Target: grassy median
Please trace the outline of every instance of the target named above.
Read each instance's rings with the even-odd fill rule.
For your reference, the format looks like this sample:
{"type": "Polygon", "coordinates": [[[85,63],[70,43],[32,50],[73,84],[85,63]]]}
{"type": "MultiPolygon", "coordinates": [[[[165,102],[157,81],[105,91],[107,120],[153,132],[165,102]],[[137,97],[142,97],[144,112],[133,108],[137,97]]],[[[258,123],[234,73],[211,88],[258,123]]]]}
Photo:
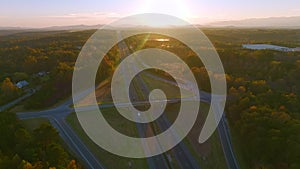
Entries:
{"type": "MultiPolygon", "coordinates": [[[[203,169],[212,169],[210,168],[219,169],[227,169],[227,166],[225,158],[218,133],[216,130],[214,133],[205,143],[201,144],[197,141],[204,122],[207,116],[209,109],[210,105],[206,103],[200,102],[200,109],[197,120],[191,131],[188,135],[183,141],[190,151],[195,158],[199,165],[203,169]]],[[[189,96],[180,96],[179,88],[177,86],[169,84],[163,81],[145,75],[141,77],[145,82],[149,89],[152,90],[157,88],[162,90],[167,93],[169,98],[174,98],[187,97],[189,96]]],[[[180,105],[180,103],[175,103],[166,107],[166,109],[164,112],[171,123],[174,122],[177,117],[180,105]]],[[[159,76],[162,77],[164,76],[159,76]]]]}
{"type": "MultiPolygon", "coordinates": [[[[112,154],[101,148],[92,141],[86,134],[83,130],[79,122],[75,113],[71,113],[67,118],[67,121],[82,140],[95,155],[104,166],[109,169],[126,169],[130,168],[129,165],[131,165],[133,169],[148,169],[148,167],[146,159],[134,159],[122,157],[112,154]]],[[[121,132],[128,135],[134,136],[138,136],[138,132],[136,126],[131,124],[129,121],[124,118],[116,115],[117,111],[115,108],[106,108],[101,110],[104,115],[106,119],[110,124],[111,125],[120,132],[121,132]]]]}

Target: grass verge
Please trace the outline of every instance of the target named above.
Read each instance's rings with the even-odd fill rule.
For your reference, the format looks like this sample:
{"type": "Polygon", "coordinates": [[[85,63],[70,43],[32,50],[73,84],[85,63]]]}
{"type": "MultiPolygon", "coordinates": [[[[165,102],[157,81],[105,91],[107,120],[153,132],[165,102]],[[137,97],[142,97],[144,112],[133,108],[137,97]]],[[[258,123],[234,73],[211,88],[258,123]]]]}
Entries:
{"type": "MultiPolygon", "coordinates": [[[[214,133],[205,143],[201,144],[197,142],[202,127],[201,125],[200,127],[198,122],[196,122],[191,131],[188,135],[183,141],[190,151],[193,156],[196,160],[199,165],[202,169],[212,169],[210,168],[219,169],[227,169],[227,165],[217,131],[214,132],[214,133]]],[[[169,120],[173,121],[177,118],[177,114],[175,113],[170,113],[177,111],[180,105],[177,103],[172,106],[167,107],[166,111],[166,115],[169,120]]],[[[197,121],[201,120],[202,121],[204,116],[205,117],[206,117],[209,109],[209,104],[204,103],[200,102],[200,111],[198,115],[197,121]]]]}
{"type": "Polygon", "coordinates": [[[231,136],[232,144],[237,160],[239,163],[240,168],[243,169],[250,169],[249,163],[247,163],[247,161],[243,156],[244,152],[243,154],[242,146],[245,146],[240,140],[237,136],[238,136],[235,130],[233,129],[232,129],[230,134],[231,136]]]}
{"type": "Polygon", "coordinates": [[[45,118],[33,118],[35,119],[30,119],[22,120],[21,122],[23,126],[27,129],[32,132],[34,130],[37,128],[39,128],[41,124],[45,123],[49,123],[49,120],[45,118]]]}
{"type": "MultiPolygon", "coordinates": [[[[134,159],[122,157],[112,154],[101,148],[92,141],[86,134],[82,128],[79,122],[75,113],[73,113],[68,116],[67,117],[67,121],[74,130],[83,141],[90,149],[106,168],[111,169],[126,169],[130,168],[128,163],[131,163],[131,168],[134,169],[148,169],[148,167],[146,159],[134,159]]],[[[107,115],[108,119],[105,119],[114,125],[116,125],[118,129],[123,130],[122,132],[131,133],[131,135],[138,135],[137,131],[135,126],[128,126],[124,127],[125,124],[122,119],[118,119],[113,115],[111,116],[107,115]]],[[[117,111],[113,108],[106,108],[104,113],[108,113],[111,112],[112,114],[116,114],[112,112],[117,111]]]]}

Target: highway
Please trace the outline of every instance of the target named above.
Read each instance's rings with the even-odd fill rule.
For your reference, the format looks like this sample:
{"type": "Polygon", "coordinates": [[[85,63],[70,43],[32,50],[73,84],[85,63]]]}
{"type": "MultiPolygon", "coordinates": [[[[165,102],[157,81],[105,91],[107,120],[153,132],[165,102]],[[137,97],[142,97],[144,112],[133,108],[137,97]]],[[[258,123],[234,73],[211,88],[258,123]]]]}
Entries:
{"type": "MultiPolygon", "coordinates": [[[[167,157],[164,154],[160,154],[152,157],[147,158],[147,162],[150,169],[168,169],[173,167],[168,163],[167,157]]],[[[155,135],[156,134],[148,122],[148,124],[136,123],[137,128],[139,134],[141,138],[150,137],[155,135]]],[[[118,46],[120,50],[121,59],[124,59],[125,57],[130,55],[130,53],[129,49],[125,43],[122,39],[121,34],[120,32],[117,32],[117,36],[120,42],[119,44],[118,42],[118,46]]],[[[125,83],[123,84],[130,84],[128,75],[128,71],[131,71],[132,69],[135,65],[131,64],[132,65],[126,65],[126,70],[120,70],[125,73],[123,73],[123,79],[125,83]]],[[[141,97],[137,94],[137,87],[136,84],[134,90],[130,93],[132,98],[136,100],[141,97]]],[[[151,146],[151,143],[146,144],[148,145],[143,145],[144,152],[148,151],[148,147],[151,146]]],[[[137,117],[136,117],[134,118],[139,118],[137,117]]]]}
{"type": "MultiPolygon", "coordinates": [[[[47,118],[58,131],[63,140],[64,140],[75,155],[83,161],[88,168],[93,169],[103,169],[105,168],[77,135],[71,127],[66,123],[65,118],[75,109],[68,107],[73,103],[71,98],[60,105],[54,108],[47,110],[35,112],[21,112],[16,114],[20,119],[41,118],[47,118]]],[[[225,156],[229,169],[239,169],[239,167],[232,148],[229,129],[225,116],[223,116],[218,126],[218,131],[225,156]]],[[[173,154],[180,168],[185,169],[196,169],[200,168],[184,143],[179,143],[172,151],[173,154]]],[[[166,154],[163,154],[146,159],[150,169],[164,169],[173,168],[166,154]]],[[[137,123],[137,126],[140,137],[146,137],[155,134],[153,130],[149,132],[149,128],[148,124],[137,123]]],[[[104,104],[98,106],[102,108],[117,106],[126,106],[130,104],[138,106],[148,104],[148,101],[133,101],[133,103],[126,103],[104,104]]],[[[170,123],[166,117],[163,116],[157,120],[157,125],[162,132],[169,127],[170,123]]],[[[142,79],[138,77],[136,81],[135,90],[146,91],[148,90],[142,79]]],[[[200,92],[200,100],[210,104],[211,100],[211,94],[201,91],[200,92]]],[[[154,75],[148,75],[157,80],[160,80],[173,85],[178,85],[173,82],[154,75]]],[[[166,100],[172,103],[184,100],[195,99],[193,98],[183,98],[179,99],[178,98],[166,100]]],[[[119,43],[119,48],[126,49],[125,52],[129,52],[129,51],[125,43],[119,43]]],[[[85,110],[94,109],[94,106],[86,106],[80,108],[85,110]]],[[[132,92],[135,98],[141,97],[136,92],[132,92]]],[[[218,104],[214,104],[215,108],[219,110],[218,104]]],[[[125,53],[127,57],[129,53],[125,53]]]]}
{"type": "MultiPolygon", "coordinates": [[[[219,123],[217,128],[225,158],[229,169],[240,169],[233,150],[232,145],[228,124],[225,116],[225,112],[224,112],[219,123]]],[[[211,105],[214,110],[215,110],[215,115],[218,116],[216,112],[220,112],[222,111],[219,103],[211,103],[211,94],[200,90],[200,101],[205,102],[211,105]]],[[[149,73],[146,73],[146,75],[154,79],[154,80],[158,80],[167,83],[171,85],[179,86],[176,82],[166,79],[157,76],[149,73]]],[[[168,120],[163,114],[162,119],[158,119],[158,123],[159,127],[163,129],[167,129],[170,125],[168,125],[168,120]]],[[[147,87],[143,81],[139,76],[137,76],[139,85],[138,86],[143,89],[140,91],[144,91],[148,90],[147,87]]],[[[183,89],[190,90],[192,93],[196,91],[192,89],[188,83],[190,83],[191,82],[187,82],[184,84],[180,85],[183,89]]],[[[214,95],[220,102],[223,101],[223,98],[216,95],[214,95]]],[[[148,65],[141,60],[139,60],[143,66],[148,67],[148,65]]],[[[186,150],[184,145],[182,143],[178,146],[182,148],[180,149],[186,150]]],[[[182,98],[181,101],[188,100],[193,100],[193,98],[182,98]]],[[[196,166],[194,165],[190,165],[192,166],[185,166],[185,168],[191,168],[196,166]]],[[[186,160],[187,161],[193,161],[192,157],[186,160]]],[[[177,99],[170,99],[169,102],[175,101],[177,99]]],[[[137,65],[132,65],[130,66],[134,68],[137,65]]],[[[190,154],[185,151],[186,152],[185,156],[186,155],[190,154]]],[[[182,166],[184,165],[179,165],[182,166]]]]}
{"type": "MultiPolygon", "coordinates": [[[[227,121],[225,115],[225,113],[223,113],[223,115],[217,128],[220,139],[220,140],[225,157],[227,164],[229,169],[240,169],[233,150],[232,145],[230,133],[227,121]]],[[[211,103],[211,94],[203,91],[200,91],[200,101],[210,104],[212,104],[213,108],[217,110],[215,111],[220,111],[221,109],[220,105],[217,103],[211,103]]],[[[175,82],[156,76],[152,74],[148,74],[146,75],[156,80],[163,81],[161,82],[167,83],[171,85],[177,85],[175,82]]],[[[185,99],[188,100],[188,98],[185,99]]]]}
{"type": "MultiPolygon", "coordinates": [[[[100,169],[105,168],[96,158],[93,154],[84,144],[74,131],[70,127],[65,120],[66,116],[75,110],[69,107],[72,103],[72,99],[69,99],[63,103],[55,108],[47,110],[35,112],[25,112],[17,113],[17,115],[20,119],[41,118],[47,118],[51,123],[59,132],[59,133],[63,139],[67,144],[71,150],[75,153],[77,157],[83,160],[90,169],[100,169]]],[[[224,115],[221,120],[217,129],[219,134],[222,146],[229,169],[239,169],[239,167],[232,148],[228,126],[227,122],[224,115]]],[[[166,158],[162,156],[157,156],[147,159],[150,168],[171,168],[166,166],[166,158]]],[[[210,94],[204,91],[200,91],[200,100],[210,104],[210,94]]],[[[135,106],[141,106],[150,103],[147,101],[137,101],[133,103],[115,103],[121,106],[127,106],[128,104],[132,104],[135,106]]],[[[158,124],[162,130],[169,127],[167,120],[162,121],[160,118],[158,124]]],[[[140,134],[142,137],[146,137],[142,134],[145,133],[146,127],[137,122],[137,126],[140,134]]],[[[167,100],[168,103],[174,103],[183,100],[189,100],[190,98],[179,99],[177,98],[167,100]]],[[[175,85],[172,81],[169,81],[165,79],[153,75],[150,77],[156,78],[156,80],[163,80],[163,82],[169,83],[175,85]]],[[[95,108],[92,106],[87,106],[79,108],[87,111],[92,110],[95,108]]],[[[113,104],[103,104],[98,107],[104,108],[116,106],[113,104]]],[[[182,156],[187,153],[180,152],[178,155],[175,155],[176,160],[178,159],[182,159],[182,156]]],[[[180,163],[181,169],[188,165],[180,163]]],[[[178,146],[183,147],[184,145],[180,143],[180,144],[174,148],[178,149],[178,146]]],[[[183,148],[184,151],[187,148],[183,148]]],[[[183,150],[175,150],[177,151],[181,151],[183,150]]]]}
{"type": "MultiPolygon", "coordinates": [[[[173,148],[171,152],[175,158],[176,159],[174,161],[178,164],[180,168],[185,169],[200,169],[200,167],[188,149],[183,142],[182,142],[173,148]]],[[[133,97],[141,99],[142,100],[146,98],[145,93],[149,93],[150,92],[148,88],[148,87],[140,76],[141,75],[137,75],[135,80],[134,83],[135,92],[130,93],[136,95],[133,97]],[[142,94],[143,95],[138,95],[137,93],[138,89],[142,94]]],[[[150,158],[149,160],[155,161],[149,163],[149,167],[157,169],[162,168],[172,168],[172,165],[167,157],[167,155],[161,155],[155,156],[150,158]],[[169,166],[167,162],[167,160],[169,162],[169,166]],[[152,164],[154,163],[155,165],[152,164]]],[[[147,133],[147,130],[149,133],[149,127],[151,132],[149,136],[155,135],[155,131],[152,126],[149,123],[147,124],[136,123],[141,137],[146,135],[142,133],[147,133]]],[[[169,128],[171,124],[170,123],[164,114],[157,121],[157,127],[158,125],[160,131],[164,131],[169,128]]],[[[120,54],[122,55],[129,56],[130,52],[128,47],[124,41],[121,41],[122,37],[120,32],[118,32],[118,37],[121,42],[118,44],[121,51],[125,52],[120,54]]],[[[127,70],[123,70],[124,74],[131,69],[136,69],[137,71],[136,65],[132,63],[129,64],[127,70]]],[[[126,77],[123,79],[128,80],[126,77]]],[[[183,101],[180,98],[179,101],[183,101]]],[[[169,100],[172,101],[172,99],[169,100]]]]}
{"type": "MultiPolygon", "coordinates": [[[[200,169],[200,166],[199,166],[187,147],[186,146],[183,142],[181,142],[173,148],[171,152],[174,156],[176,160],[176,161],[181,169],[200,169]]],[[[164,113],[160,118],[157,119],[156,123],[161,131],[164,131],[168,129],[171,125],[171,124],[164,113]]],[[[150,92],[147,85],[145,83],[140,76],[137,76],[137,81],[136,81],[138,85],[137,90],[141,90],[141,93],[143,93],[143,95],[145,95],[144,92],[148,93],[150,92]]],[[[142,96],[145,98],[148,96],[142,96]]],[[[178,101],[182,101],[181,99],[178,101]]],[[[174,135],[176,134],[175,132],[174,135]]]]}

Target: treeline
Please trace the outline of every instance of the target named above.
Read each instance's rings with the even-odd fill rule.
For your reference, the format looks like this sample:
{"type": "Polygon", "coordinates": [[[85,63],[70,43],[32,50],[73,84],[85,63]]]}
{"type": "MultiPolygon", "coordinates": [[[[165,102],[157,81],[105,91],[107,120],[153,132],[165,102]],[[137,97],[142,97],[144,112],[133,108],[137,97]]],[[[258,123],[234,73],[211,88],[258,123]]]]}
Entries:
{"type": "MultiPolygon", "coordinates": [[[[39,89],[33,96],[24,103],[26,109],[31,109],[44,108],[52,105],[56,103],[60,100],[70,96],[72,87],[72,77],[75,63],[81,49],[90,36],[96,31],[94,30],[89,30],[85,31],[74,32],[66,31],[35,32],[19,33],[1,37],[0,42],[0,83],[6,81],[7,78],[11,79],[12,83],[16,83],[20,78],[14,78],[17,73],[27,74],[27,78],[22,78],[20,80],[29,80],[32,87],[39,89]],[[44,80],[35,76],[39,72],[47,72],[48,79],[44,80]]],[[[99,68],[96,82],[98,82],[109,77],[113,71],[115,65],[119,60],[117,46],[113,47],[105,57],[99,68]]],[[[17,97],[18,95],[11,93],[14,97],[10,97],[4,96],[4,91],[0,91],[0,99],[3,95],[3,104],[17,97]]],[[[114,32],[110,33],[108,32],[108,38],[112,38],[114,32]]]]}
{"type": "Polygon", "coordinates": [[[300,98],[300,85],[299,81],[300,65],[300,58],[297,56],[288,56],[288,54],[268,51],[243,51],[239,54],[232,51],[230,57],[224,58],[224,63],[229,73],[228,84],[228,91],[229,97],[226,108],[228,117],[233,128],[239,139],[239,145],[242,150],[243,157],[250,168],[291,169],[295,169],[300,168],[300,98]],[[287,57],[286,59],[275,57],[280,55],[287,57]],[[225,59],[228,59],[227,63],[225,59]]]}
{"type": "Polygon", "coordinates": [[[29,131],[23,127],[20,121],[16,118],[15,114],[7,112],[2,112],[0,115],[0,133],[1,131],[0,140],[0,168],[3,169],[70,169],[78,169],[82,168],[67,152],[62,145],[60,138],[57,131],[50,125],[46,123],[37,128],[33,131],[29,131]]]}
{"type": "Polygon", "coordinates": [[[242,151],[237,154],[245,165],[244,167],[258,169],[295,169],[300,168],[300,83],[300,52],[280,52],[268,50],[263,50],[259,51],[242,49],[240,44],[249,42],[256,43],[267,43],[285,45],[292,47],[298,47],[300,43],[291,36],[299,36],[299,30],[225,30],[223,34],[219,29],[213,34],[214,30],[209,30],[211,38],[217,49],[222,61],[227,74],[228,96],[226,108],[226,115],[229,120],[232,132],[238,139],[238,141],[235,146],[242,151]]]}
{"type": "MultiPolygon", "coordinates": [[[[228,101],[226,107],[226,115],[229,121],[232,133],[239,139],[237,146],[242,150],[241,154],[248,168],[261,169],[300,169],[300,104],[300,52],[281,52],[265,50],[259,51],[242,49],[242,43],[264,43],[282,45],[290,47],[300,47],[300,37],[299,30],[272,30],[250,29],[205,29],[204,31],[217,49],[224,66],[228,88],[228,101]]],[[[58,100],[71,94],[71,80],[74,64],[81,47],[88,38],[95,31],[83,31],[79,32],[53,32],[17,34],[12,36],[0,37],[0,79],[2,83],[8,76],[13,80],[12,75],[16,72],[24,72],[30,75],[39,71],[49,71],[51,79],[42,85],[41,90],[25,103],[27,108],[40,108],[54,104],[58,100]]],[[[195,53],[187,49],[185,45],[171,38],[158,35],[139,35],[126,40],[130,49],[134,51],[146,48],[156,47],[176,53],[190,66],[202,90],[210,91],[208,73],[202,63],[196,58],[195,53]],[[169,38],[168,42],[155,41],[156,38],[169,38]]],[[[110,76],[119,60],[119,52],[116,47],[108,53],[99,69],[97,77],[98,81],[110,76]]]]}
{"type": "MultiPolygon", "coordinates": [[[[234,138],[237,138],[234,146],[237,147],[237,154],[243,168],[262,169],[300,169],[300,79],[300,52],[281,52],[269,50],[248,50],[242,48],[242,44],[249,43],[263,43],[281,45],[291,47],[300,47],[299,39],[300,37],[299,30],[271,30],[249,29],[205,29],[204,31],[214,45],[220,56],[226,73],[228,96],[226,108],[226,114],[234,138]]],[[[145,48],[157,47],[174,53],[181,57],[190,67],[196,78],[200,89],[210,92],[210,85],[208,74],[213,72],[208,72],[200,61],[196,56],[194,52],[188,50],[185,46],[172,38],[159,35],[144,35],[136,36],[126,41],[131,45],[133,52],[145,48]],[[162,42],[152,41],[156,38],[169,38],[170,42],[162,42]],[[147,39],[153,39],[148,42],[147,39]]],[[[212,75],[218,79],[218,74],[212,75]]]]}
{"type": "MultiPolygon", "coordinates": [[[[242,160],[242,167],[257,169],[296,169],[300,168],[300,85],[300,52],[281,52],[269,50],[252,50],[242,49],[242,43],[264,43],[281,45],[285,45],[291,47],[296,47],[300,46],[299,41],[295,40],[295,36],[300,38],[299,30],[246,30],[240,29],[227,30],[209,29],[204,30],[218,51],[224,67],[226,75],[228,94],[226,109],[226,116],[229,121],[232,133],[237,140],[234,145],[240,150],[238,159],[242,160]]],[[[191,56],[185,60],[191,67],[201,89],[206,91],[210,91],[210,85],[207,70],[199,64],[191,52],[191,56]],[[193,66],[197,64],[201,66],[193,66]]]]}
{"type": "MultiPolygon", "coordinates": [[[[88,38],[94,31],[75,32],[63,31],[42,32],[20,33],[1,37],[0,44],[0,80],[3,81],[2,86],[5,85],[4,80],[7,81],[7,78],[12,79],[11,81],[15,83],[19,80],[28,80],[32,88],[40,89],[32,97],[32,98],[25,103],[25,108],[31,109],[47,107],[57,102],[57,101],[70,95],[71,91],[71,83],[73,67],[80,50],[88,38]],[[44,80],[35,76],[39,72],[49,72],[48,79],[44,80]],[[22,73],[28,76],[26,78],[16,78],[15,73],[22,73]]],[[[3,90],[0,90],[0,95],[5,99],[0,99],[5,103],[17,97],[14,91],[10,93],[11,97],[7,97],[3,90]]],[[[14,89],[12,86],[10,90],[14,89]]]]}

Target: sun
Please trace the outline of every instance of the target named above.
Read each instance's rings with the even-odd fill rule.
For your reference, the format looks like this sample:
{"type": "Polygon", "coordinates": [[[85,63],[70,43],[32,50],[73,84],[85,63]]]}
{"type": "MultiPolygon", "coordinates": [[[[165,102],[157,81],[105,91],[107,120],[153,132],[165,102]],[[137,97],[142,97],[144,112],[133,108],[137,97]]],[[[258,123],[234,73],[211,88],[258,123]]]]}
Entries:
{"type": "Polygon", "coordinates": [[[182,19],[187,20],[190,16],[191,18],[191,14],[189,11],[188,4],[186,3],[182,0],[143,0],[138,6],[137,4],[137,9],[136,13],[159,13],[166,14],[178,17],[182,19]]]}

